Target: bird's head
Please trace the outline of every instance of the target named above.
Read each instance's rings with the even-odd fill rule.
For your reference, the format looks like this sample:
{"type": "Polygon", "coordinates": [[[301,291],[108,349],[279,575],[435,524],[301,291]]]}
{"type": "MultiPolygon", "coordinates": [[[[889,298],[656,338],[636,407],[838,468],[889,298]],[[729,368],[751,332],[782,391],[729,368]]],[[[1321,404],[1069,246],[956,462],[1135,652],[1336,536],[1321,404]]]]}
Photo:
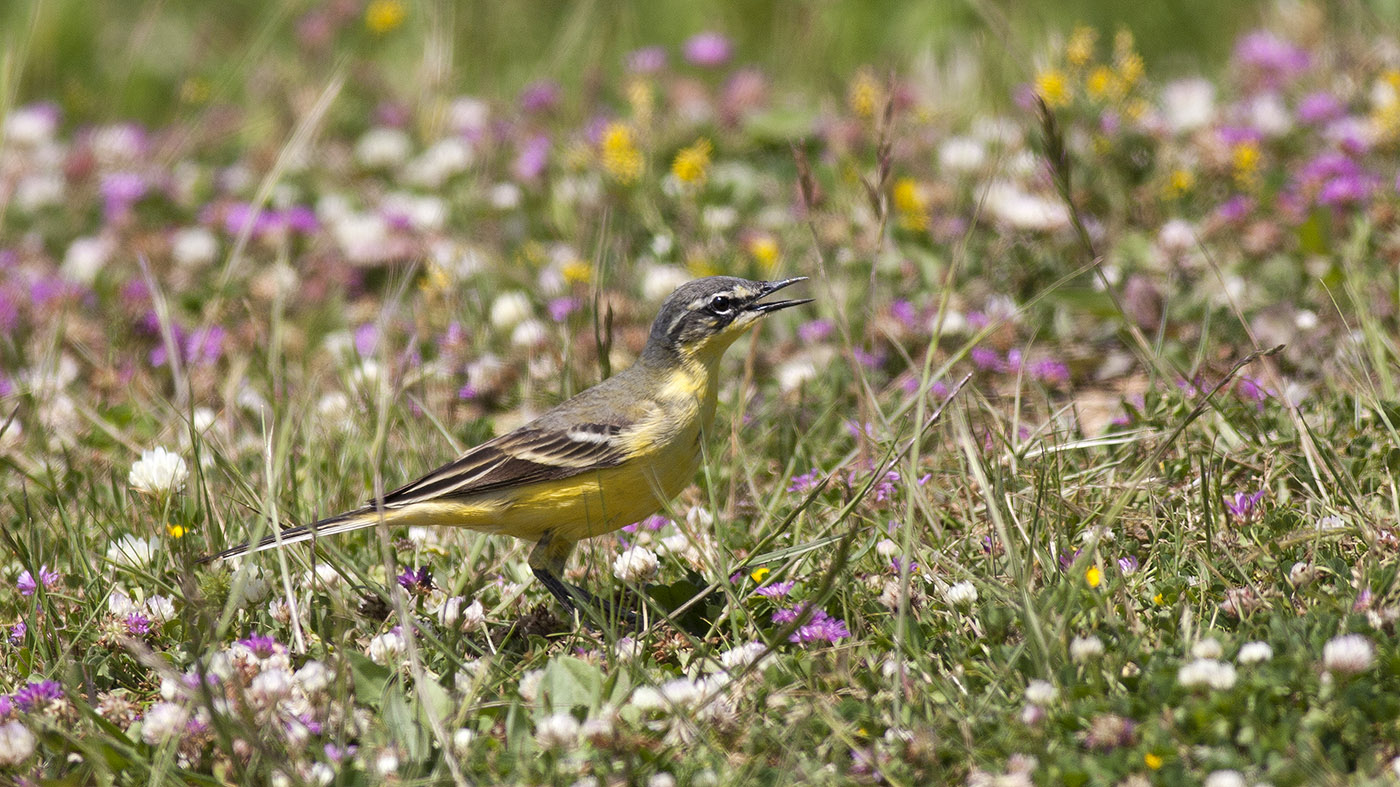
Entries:
{"type": "Polygon", "coordinates": [[[749,280],[726,276],[713,276],[689,282],[676,289],[664,302],[652,326],[644,355],[654,359],[702,357],[719,354],[745,331],[765,315],[786,308],[809,303],[812,299],[802,299],[761,302],[763,298],[781,289],[806,280],[802,277],[770,282],[749,280]]]}

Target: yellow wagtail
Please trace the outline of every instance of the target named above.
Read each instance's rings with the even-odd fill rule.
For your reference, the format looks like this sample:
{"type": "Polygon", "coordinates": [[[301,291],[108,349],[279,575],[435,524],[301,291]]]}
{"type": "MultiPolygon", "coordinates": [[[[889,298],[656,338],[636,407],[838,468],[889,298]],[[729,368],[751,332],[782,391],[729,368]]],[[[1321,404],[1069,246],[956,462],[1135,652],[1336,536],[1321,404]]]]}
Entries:
{"type": "Polygon", "coordinates": [[[811,302],[807,299],[761,302],[765,297],[806,277],[767,283],[717,275],[683,284],[663,302],[639,361],[626,370],[569,399],[521,427],[471,449],[452,462],[361,507],[218,553],[209,559],[226,558],[377,525],[405,526],[446,525],[508,535],[537,543],[528,560],[535,575],[566,608],[574,608],[575,597],[591,604],[593,596],[559,578],[577,541],[607,533],[655,513],[690,482],[700,463],[702,439],[714,419],[719,361],[728,346],[767,313],[811,302]]]}

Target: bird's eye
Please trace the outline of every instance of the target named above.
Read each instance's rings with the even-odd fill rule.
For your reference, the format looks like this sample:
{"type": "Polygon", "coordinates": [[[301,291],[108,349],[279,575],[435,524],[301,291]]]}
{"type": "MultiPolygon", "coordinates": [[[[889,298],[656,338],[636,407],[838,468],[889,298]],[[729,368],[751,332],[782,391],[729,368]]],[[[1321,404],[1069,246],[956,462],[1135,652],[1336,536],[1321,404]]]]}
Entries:
{"type": "Polygon", "coordinates": [[[714,314],[720,316],[725,316],[731,313],[734,309],[734,301],[730,296],[722,295],[716,295],[709,301],[708,310],[714,314]]]}

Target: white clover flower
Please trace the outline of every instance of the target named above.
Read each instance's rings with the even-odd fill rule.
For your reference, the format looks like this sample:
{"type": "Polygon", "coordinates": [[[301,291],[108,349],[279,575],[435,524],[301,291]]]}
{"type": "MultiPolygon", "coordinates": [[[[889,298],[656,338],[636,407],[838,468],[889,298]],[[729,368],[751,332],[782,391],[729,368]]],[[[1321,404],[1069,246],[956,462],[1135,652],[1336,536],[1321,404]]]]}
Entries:
{"type": "Polygon", "coordinates": [[[689,281],[691,277],[683,268],[664,265],[650,265],[642,273],[642,291],[644,299],[654,302],[662,300],[683,284],[689,281]]]}
{"type": "Polygon", "coordinates": [[[159,745],[176,738],[182,734],[189,719],[189,712],[181,705],[171,702],[156,702],[148,708],[142,720],[141,735],[143,740],[150,745],[159,745]]]}
{"type": "Polygon", "coordinates": [[[143,603],[143,613],[154,625],[161,625],[175,618],[176,612],[172,600],[162,595],[153,595],[143,603]]]}
{"type": "Polygon", "coordinates": [[[1247,110],[1251,125],[1267,137],[1278,137],[1287,134],[1293,127],[1292,116],[1283,100],[1277,93],[1269,92],[1257,96],[1248,102],[1247,110]]]}
{"type": "Polygon", "coordinates": [[[495,209],[501,211],[509,211],[519,207],[523,197],[520,187],[513,183],[507,182],[499,182],[492,186],[488,193],[488,203],[495,209]]]}
{"type": "Polygon", "coordinates": [[[570,714],[566,712],[559,712],[542,719],[536,724],[535,737],[536,743],[543,749],[547,750],[560,749],[572,749],[577,745],[581,730],[579,722],[570,714]]]}
{"type": "Polygon", "coordinates": [[[1304,562],[1300,561],[1295,563],[1290,567],[1289,578],[1289,583],[1295,587],[1303,587],[1312,583],[1318,577],[1318,569],[1304,562]]]}
{"type": "Polygon", "coordinates": [[[322,662],[318,660],[309,660],[291,676],[304,694],[313,695],[329,687],[334,677],[330,669],[322,662]]]}
{"type": "Polygon", "coordinates": [[[954,583],[943,590],[943,596],[946,602],[952,607],[971,607],[978,599],[978,592],[975,586],[969,581],[954,583]]]}
{"type": "Polygon", "coordinates": [[[628,661],[636,659],[644,652],[644,648],[641,642],[631,637],[620,637],[613,646],[613,653],[619,660],[628,661]]]}
{"type": "Polygon", "coordinates": [[[143,539],[133,535],[124,535],[111,545],[106,552],[107,560],[121,566],[129,568],[139,568],[150,564],[153,560],[157,547],[157,542],[153,539],[143,539]]]}
{"type": "Polygon", "coordinates": [[[765,651],[766,647],[762,642],[747,642],[721,652],[718,656],[719,663],[727,670],[733,670],[746,667],[754,662],[765,651]]]}
{"type": "Polygon", "coordinates": [[[1176,81],[1168,84],[1161,91],[1163,115],[1168,128],[1175,133],[1189,132],[1208,125],[1212,121],[1214,114],[1215,89],[1210,81],[1200,78],[1193,78],[1176,81]]]}
{"type": "Polygon", "coordinates": [[[647,783],[647,787],[675,787],[676,781],[673,775],[667,772],[660,772],[651,776],[647,783]]]}
{"type": "Polygon", "coordinates": [[[968,174],[981,169],[985,164],[987,158],[986,149],[982,142],[973,137],[955,136],[944,141],[938,151],[939,167],[949,173],[957,175],[968,174]]]}
{"type": "Polygon", "coordinates": [[[368,648],[368,654],[372,661],[378,664],[385,665],[396,662],[406,649],[406,641],[402,633],[396,630],[392,630],[384,634],[374,637],[370,642],[368,648]]]}
{"type": "Polygon", "coordinates": [[[1218,690],[1227,690],[1233,687],[1237,679],[1236,670],[1231,664],[1213,659],[1198,658],[1180,667],[1178,671],[1178,684],[1190,688],[1205,686],[1218,690]]]}
{"type": "Polygon", "coordinates": [[[36,147],[50,141],[53,137],[58,125],[58,114],[52,107],[40,104],[35,104],[12,109],[5,117],[2,135],[7,143],[19,147],[36,147]]]}
{"type": "Polygon", "coordinates": [[[1223,653],[1223,649],[1219,641],[1213,638],[1208,638],[1199,641],[1194,644],[1191,649],[1191,655],[1196,658],[1201,659],[1219,659],[1223,653]]]}
{"type": "Polygon", "coordinates": [[[499,294],[492,303],[489,318],[492,326],[501,331],[510,330],[525,320],[533,316],[534,311],[530,299],[524,292],[512,291],[499,294]]]}
{"type": "Polygon", "coordinates": [[[447,127],[457,135],[467,135],[481,132],[485,130],[490,117],[490,106],[484,101],[475,97],[463,96],[454,99],[447,109],[447,127]]]}
{"type": "Polygon", "coordinates": [[[379,169],[397,166],[407,160],[411,152],[412,142],[408,134],[401,129],[380,127],[368,130],[357,142],[355,148],[355,158],[360,165],[368,169],[379,169]]]}
{"type": "Polygon", "coordinates": [[[293,676],[284,669],[275,668],[263,670],[253,677],[249,687],[249,693],[254,702],[265,707],[269,707],[290,694],[293,686],[293,676]]]}
{"type": "Polygon", "coordinates": [[[1271,660],[1273,656],[1273,649],[1267,642],[1259,641],[1252,641],[1241,646],[1236,659],[1241,665],[1262,663],[1271,660]]]}
{"type": "Polygon", "coordinates": [[[138,610],[137,606],[126,592],[119,588],[114,588],[108,596],[107,603],[109,613],[114,617],[122,619],[138,610]]]}
{"type": "Polygon", "coordinates": [[[391,749],[386,749],[379,752],[374,759],[373,767],[376,774],[381,777],[387,777],[395,774],[399,771],[400,765],[400,760],[397,752],[391,749]]]}
{"type": "Polygon", "coordinates": [[[642,686],[634,690],[629,700],[629,704],[642,712],[662,710],[668,707],[660,691],[654,687],[642,686]]]}
{"type": "Polygon", "coordinates": [[[875,546],[876,553],[883,558],[888,559],[900,554],[900,548],[898,544],[891,539],[885,538],[878,542],[875,546]]]}
{"type": "Polygon", "coordinates": [[[1024,694],[1026,702],[1036,706],[1045,706],[1054,701],[1058,693],[1057,688],[1047,681],[1033,678],[1028,684],[1024,694]]]}
{"type": "Polygon", "coordinates": [[[712,527],[714,522],[714,517],[712,513],[700,506],[696,506],[691,508],[687,513],[686,520],[689,527],[696,530],[708,529],[712,527]]]}
{"type": "Polygon", "coordinates": [[[218,240],[206,227],[185,227],[175,231],[171,238],[171,255],[175,262],[182,267],[193,267],[206,265],[213,262],[218,252],[218,240]]]}
{"type": "Polygon", "coordinates": [[[817,366],[810,354],[804,353],[786,361],[779,366],[774,374],[780,391],[787,393],[796,390],[806,383],[815,379],[820,375],[817,366]]]}
{"type": "Polygon", "coordinates": [[[466,599],[461,596],[451,596],[443,599],[436,611],[438,621],[442,626],[450,628],[455,626],[462,618],[462,606],[466,599]]]}
{"type": "Polygon", "coordinates": [[[433,189],[441,187],[449,178],[467,170],[474,161],[474,151],[465,140],[458,138],[448,138],[437,142],[412,160],[404,167],[403,178],[408,184],[433,189]]]}
{"type": "Polygon", "coordinates": [[[705,684],[689,678],[681,677],[666,682],[659,687],[663,703],[663,708],[685,709],[695,706],[705,695],[705,684]]]}
{"type": "Polygon", "coordinates": [[[734,227],[738,223],[739,213],[733,206],[725,205],[708,205],[702,211],[701,220],[706,229],[718,233],[724,232],[734,227]]]}
{"type": "Polygon", "coordinates": [[[549,334],[543,322],[534,318],[523,321],[516,325],[511,334],[511,345],[522,348],[537,348],[548,342],[549,334]]]}
{"type": "Polygon", "coordinates": [[[36,746],[36,738],[25,725],[15,719],[0,725],[0,766],[13,765],[21,763],[32,755],[36,746]]]}
{"type": "Polygon", "coordinates": [[[417,195],[401,192],[395,192],[387,195],[381,200],[380,209],[384,214],[405,220],[412,229],[421,232],[432,232],[442,229],[447,217],[447,205],[440,197],[417,195]]]}
{"type": "Polygon", "coordinates": [[[115,251],[115,245],[111,239],[100,237],[81,237],[73,241],[65,252],[61,270],[70,280],[90,286],[115,251]]]}
{"type": "Polygon", "coordinates": [[[1072,660],[1077,663],[1083,663],[1103,655],[1105,651],[1104,643],[1096,636],[1090,635],[1086,637],[1076,637],[1070,642],[1069,653],[1072,660]]]}
{"type": "Polygon", "coordinates": [[[1346,528],[1346,523],[1340,516],[1330,515],[1318,519],[1316,526],[1319,531],[1333,531],[1346,528]]]}
{"type": "Polygon", "coordinates": [[[381,215],[374,213],[353,212],[335,221],[329,222],[332,234],[339,248],[349,263],[360,265],[367,265],[382,261],[390,254],[388,243],[391,229],[387,220],[381,215]]]}
{"type": "Polygon", "coordinates": [[[476,732],[468,728],[460,728],[453,733],[452,740],[452,746],[453,750],[458,757],[465,757],[469,755],[471,747],[477,736],[476,732]]]}
{"type": "Polygon", "coordinates": [[[180,490],[188,477],[188,467],[180,456],[161,447],[150,450],[143,451],[141,457],[132,467],[128,476],[128,483],[138,492],[155,496],[161,496],[180,490]]]}
{"type": "Polygon", "coordinates": [[[986,188],[983,202],[988,214],[999,223],[1018,230],[1050,232],[1068,226],[1070,219],[1067,209],[1061,202],[1028,192],[1012,182],[1002,180],[990,183],[986,188]]]}
{"type": "Polygon", "coordinates": [[[473,600],[462,613],[461,626],[463,631],[470,632],[478,630],[484,627],[486,620],[483,606],[479,600],[473,600]]]}
{"type": "Polygon", "coordinates": [[[1176,217],[1164,223],[1158,232],[1156,244],[1164,252],[1171,255],[1177,255],[1189,251],[1196,245],[1197,239],[1196,231],[1190,222],[1176,217]]]}
{"type": "Polygon", "coordinates": [[[618,555],[613,564],[613,573],[617,578],[630,583],[642,582],[655,576],[659,568],[659,562],[655,553],[645,547],[639,546],[633,546],[618,555]]]}
{"type": "Polygon", "coordinates": [[[1244,777],[1239,771],[1233,770],[1217,770],[1208,774],[1203,783],[1203,787],[1245,787],[1246,783],[1244,777]]]}
{"type": "Polygon", "coordinates": [[[1332,639],[1325,644],[1323,654],[1323,666],[1331,672],[1343,674],[1356,674],[1370,669],[1375,661],[1375,647],[1369,638],[1359,634],[1347,634],[1332,639]]]}
{"type": "Polygon", "coordinates": [[[66,182],[59,174],[45,172],[31,174],[21,178],[15,188],[13,200],[16,207],[22,214],[31,215],[45,208],[61,204],[66,194],[66,182]]]}
{"type": "Polygon", "coordinates": [[[522,675],[518,683],[517,690],[522,699],[529,703],[535,702],[539,695],[539,689],[544,673],[542,669],[528,670],[522,675]]]}

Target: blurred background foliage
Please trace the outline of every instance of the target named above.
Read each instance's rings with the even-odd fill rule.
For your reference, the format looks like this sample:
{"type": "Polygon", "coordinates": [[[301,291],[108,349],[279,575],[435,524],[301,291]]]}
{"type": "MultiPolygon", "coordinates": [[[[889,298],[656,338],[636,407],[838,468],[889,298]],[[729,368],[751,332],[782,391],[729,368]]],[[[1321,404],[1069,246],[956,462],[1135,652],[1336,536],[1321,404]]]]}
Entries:
{"type": "MultiPolygon", "coordinates": [[[[792,2],[788,0],[521,0],[461,3],[402,0],[179,1],[10,0],[0,4],[6,103],[52,100],[61,104],[71,121],[127,118],[160,125],[188,115],[204,105],[310,101],[296,92],[343,67],[362,98],[408,101],[426,95],[510,96],[535,79],[555,79],[569,94],[586,98],[625,67],[625,53],[643,46],[664,45],[674,57],[687,36],[711,29],[734,39],[738,61],[762,68],[786,92],[828,93],[859,67],[948,70],[959,57],[979,60],[989,101],[1006,101],[1010,87],[1025,80],[1047,37],[1062,36],[1078,22],[1109,31],[1125,27],[1133,31],[1150,74],[1167,77],[1223,63],[1235,38],[1281,7],[1255,0],[1144,2],[1113,0],[953,0],[914,2],[887,0],[792,2]]],[[[1400,21],[1400,0],[1353,0],[1328,4],[1329,23],[1368,30],[1400,21]]]]}

